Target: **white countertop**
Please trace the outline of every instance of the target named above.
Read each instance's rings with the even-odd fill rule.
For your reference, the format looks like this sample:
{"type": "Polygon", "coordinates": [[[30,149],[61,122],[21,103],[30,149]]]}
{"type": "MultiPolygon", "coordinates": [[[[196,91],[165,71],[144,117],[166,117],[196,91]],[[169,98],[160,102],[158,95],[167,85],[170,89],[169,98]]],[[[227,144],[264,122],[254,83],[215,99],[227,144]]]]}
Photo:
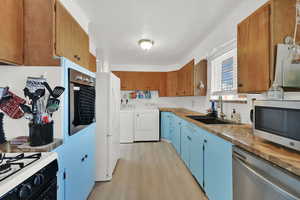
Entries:
{"type": "Polygon", "coordinates": [[[42,153],[42,157],[38,160],[30,165],[25,167],[21,170],[4,180],[0,182],[0,197],[1,197],[13,189],[24,181],[29,178],[37,172],[46,166],[50,163],[58,158],[57,155],[58,154],[54,152],[50,152],[48,153],[42,153]]]}

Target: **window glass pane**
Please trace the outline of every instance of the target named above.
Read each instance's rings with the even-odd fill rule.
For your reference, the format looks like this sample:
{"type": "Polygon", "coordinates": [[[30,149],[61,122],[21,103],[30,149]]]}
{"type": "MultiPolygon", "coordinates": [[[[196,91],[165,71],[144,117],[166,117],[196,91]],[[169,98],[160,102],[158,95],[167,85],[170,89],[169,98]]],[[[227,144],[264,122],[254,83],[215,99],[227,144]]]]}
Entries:
{"type": "Polygon", "coordinates": [[[230,57],[222,62],[222,91],[229,91],[233,90],[233,69],[234,61],[233,57],[230,57]]]}

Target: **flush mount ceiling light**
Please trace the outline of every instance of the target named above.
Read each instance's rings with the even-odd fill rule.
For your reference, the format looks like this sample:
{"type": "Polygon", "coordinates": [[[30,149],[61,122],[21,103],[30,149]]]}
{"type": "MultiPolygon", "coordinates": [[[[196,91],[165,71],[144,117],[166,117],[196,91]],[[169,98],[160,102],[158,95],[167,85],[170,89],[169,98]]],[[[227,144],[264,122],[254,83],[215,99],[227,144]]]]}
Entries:
{"type": "Polygon", "coordinates": [[[142,39],[138,41],[138,43],[143,50],[150,50],[154,44],[154,41],[153,41],[149,39],[142,39]]]}

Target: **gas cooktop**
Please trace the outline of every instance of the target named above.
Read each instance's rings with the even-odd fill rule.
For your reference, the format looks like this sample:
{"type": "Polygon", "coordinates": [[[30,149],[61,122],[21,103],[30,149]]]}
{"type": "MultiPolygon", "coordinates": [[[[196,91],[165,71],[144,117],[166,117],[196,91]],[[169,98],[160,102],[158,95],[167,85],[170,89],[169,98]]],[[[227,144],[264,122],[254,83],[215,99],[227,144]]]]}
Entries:
{"type": "Polygon", "coordinates": [[[0,182],[16,173],[26,167],[30,165],[40,159],[42,155],[41,153],[25,153],[27,154],[21,153],[0,153],[0,182]]]}

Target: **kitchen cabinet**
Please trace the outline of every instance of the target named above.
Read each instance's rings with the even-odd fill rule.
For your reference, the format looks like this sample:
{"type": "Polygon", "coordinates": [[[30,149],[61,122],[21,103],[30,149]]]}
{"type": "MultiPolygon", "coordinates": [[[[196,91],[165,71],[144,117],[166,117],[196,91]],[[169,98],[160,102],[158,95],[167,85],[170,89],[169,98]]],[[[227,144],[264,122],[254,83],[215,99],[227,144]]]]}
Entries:
{"type": "Polygon", "coordinates": [[[65,143],[64,159],[65,171],[65,199],[86,199],[91,191],[94,185],[95,175],[95,138],[95,124],[92,124],[78,133],[68,138],[65,143]]]}
{"type": "Polygon", "coordinates": [[[141,110],[139,111],[135,111],[135,120],[134,141],[159,141],[159,111],[157,110],[141,110]]]}
{"type": "Polygon", "coordinates": [[[194,59],[188,63],[181,69],[177,71],[165,72],[140,72],[118,71],[112,72],[121,79],[121,90],[146,90],[159,91],[159,96],[162,97],[188,96],[206,96],[207,80],[207,60],[202,60],[196,67],[194,59]],[[200,89],[200,85],[205,87],[201,88],[200,89]]]}
{"type": "Polygon", "coordinates": [[[218,199],[227,200],[233,200],[233,192],[232,169],[232,144],[214,135],[209,133],[205,133],[203,129],[204,135],[204,189],[209,199],[214,200],[220,200],[218,199]]]}
{"type": "Polygon", "coordinates": [[[132,143],[134,140],[134,110],[121,110],[120,115],[120,143],[132,143]]]}
{"type": "Polygon", "coordinates": [[[191,149],[191,144],[192,140],[191,135],[192,133],[189,127],[187,126],[183,126],[181,130],[181,145],[180,143],[181,149],[181,157],[187,167],[190,168],[191,149]]]}
{"type": "Polygon", "coordinates": [[[183,161],[192,174],[206,193],[210,200],[217,200],[221,199],[226,200],[232,200],[233,196],[232,165],[232,144],[208,132],[201,128],[178,117],[173,114],[169,115],[174,117],[169,126],[172,134],[171,138],[172,144],[183,161]]]}
{"type": "Polygon", "coordinates": [[[184,127],[184,121],[178,117],[177,116],[173,116],[173,127],[171,140],[172,144],[177,152],[179,156],[180,154],[181,156],[181,135],[182,127],[184,127]]]}
{"type": "Polygon", "coordinates": [[[23,32],[24,28],[23,17],[23,0],[2,0],[0,6],[0,21],[1,25],[0,30],[0,63],[12,64],[19,65],[23,64],[23,54],[24,36],[23,32]]]}
{"type": "Polygon", "coordinates": [[[89,59],[89,70],[92,72],[97,72],[97,67],[96,56],[95,56],[91,53],[90,52],[89,59]]]}
{"type": "MultiPolygon", "coordinates": [[[[276,49],[276,45],[283,42],[286,36],[293,36],[295,21],[295,6],[296,0],[292,0],[288,1],[284,0],[271,0],[241,22],[238,26],[238,37],[237,41],[238,61],[238,92],[243,93],[261,93],[267,91],[270,87],[274,79],[275,69],[276,49]]],[[[299,35],[297,37],[299,40],[299,35]]]]}
{"type": "Polygon", "coordinates": [[[178,95],[178,90],[177,86],[178,88],[177,81],[178,83],[177,71],[172,71],[174,72],[167,72],[166,81],[166,96],[170,97],[174,97],[178,95]]]}
{"type": "Polygon", "coordinates": [[[201,133],[201,129],[197,129],[193,131],[192,131],[191,135],[190,152],[190,169],[192,173],[196,179],[199,184],[200,184],[202,188],[204,187],[203,182],[204,184],[204,134],[201,133]]]}
{"type": "Polygon", "coordinates": [[[161,82],[165,81],[164,80],[164,75],[166,75],[162,72],[139,72],[119,71],[113,71],[113,72],[116,76],[120,78],[121,82],[121,90],[144,90],[159,91],[161,90],[161,86],[165,84],[161,82]]]}
{"type": "Polygon", "coordinates": [[[57,57],[64,57],[77,64],[88,69],[89,69],[89,39],[88,35],[65,8],[59,0],[47,0],[43,1],[35,0],[24,0],[24,55],[24,65],[31,66],[60,66],[60,61],[57,57]]]}
{"type": "Polygon", "coordinates": [[[194,96],[206,96],[207,92],[207,68],[208,62],[205,58],[195,65],[194,70],[194,96]]]}
{"type": "Polygon", "coordinates": [[[170,140],[170,113],[168,112],[162,112],[161,115],[161,123],[160,121],[161,127],[161,138],[168,140],[170,140]]]}
{"type": "Polygon", "coordinates": [[[56,21],[56,25],[55,29],[56,33],[55,50],[55,55],[65,57],[81,66],[89,68],[89,39],[88,35],[81,27],[76,21],[73,17],[58,0],[56,3],[56,15],[55,13],[56,21]]]}
{"type": "Polygon", "coordinates": [[[178,77],[177,90],[178,96],[194,96],[194,59],[188,63],[181,69],[177,72],[178,77]]]}

